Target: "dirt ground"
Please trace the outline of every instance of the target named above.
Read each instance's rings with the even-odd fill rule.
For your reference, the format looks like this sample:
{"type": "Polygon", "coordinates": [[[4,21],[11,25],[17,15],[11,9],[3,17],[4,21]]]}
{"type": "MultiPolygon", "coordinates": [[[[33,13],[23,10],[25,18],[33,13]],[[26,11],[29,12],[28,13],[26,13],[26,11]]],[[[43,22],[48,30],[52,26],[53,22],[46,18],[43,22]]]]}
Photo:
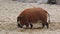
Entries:
{"type": "Polygon", "coordinates": [[[0,34],[60,34],[60,5],[53,5],[45,4],[31,3],[24,3],[13,1],[15,2],[11,1],[6,1],[2,0],[4,1],[1,0],[0,3],[0,34]],[[50,15],[51,24],[50,22],[49,27],[48,30],[46,27],[42,29],[39,27],[43,27],[42,26],[41,24],[34,24],[33,29],[32,29],[18,28],[17,26],[17,22],[16,21],[17,17],[24,9],[29,8],[34,6],[36,7],[40,7],[46,10],[46,12],[47,10],[50,15]]]}
{"type": "Polygon", "coordinates": [[[42,25],[36,24],[35,23],[32,29],[19,28],[18,28],[16,23],[10,23],[0,24],[0,34],[60,34],[60,25],[59,27],[60,23],[59,22],[55,22],[57,23],[53,22],[49,24],[49,28],[47,29],[46,27],[42,29],[43,28],[38,28],[42,25]]]}

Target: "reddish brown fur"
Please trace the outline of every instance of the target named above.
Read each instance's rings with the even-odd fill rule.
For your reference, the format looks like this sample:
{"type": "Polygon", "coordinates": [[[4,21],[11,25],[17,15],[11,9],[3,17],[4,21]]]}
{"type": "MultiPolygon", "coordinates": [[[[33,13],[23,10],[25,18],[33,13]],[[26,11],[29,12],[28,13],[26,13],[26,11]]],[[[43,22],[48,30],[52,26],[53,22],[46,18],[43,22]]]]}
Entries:
{"type": "Polygon", "coordinates": [[[38,20],[41,20],[44,25],[45,23],[46,25],[47,21],[48,12],[41,8],[30,8],[25,10],[17,17],[23,16],[23,18],[21,19],[18,18],[20,22],[20,23],[22,26],[26,24],[28,24],[28,25],[32,23],[37,23],[38,20]]]}

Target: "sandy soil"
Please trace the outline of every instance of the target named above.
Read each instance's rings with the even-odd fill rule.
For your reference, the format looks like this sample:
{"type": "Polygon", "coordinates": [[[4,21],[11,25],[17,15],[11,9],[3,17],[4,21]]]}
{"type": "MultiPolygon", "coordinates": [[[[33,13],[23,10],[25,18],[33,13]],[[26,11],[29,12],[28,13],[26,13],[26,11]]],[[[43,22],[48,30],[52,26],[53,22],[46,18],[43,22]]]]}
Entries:
{"type": "Polygon", "coordinates": [[[5,0],[7,1],[2,0],[4,1],[0,0],[0,34],[60,34],[60,25],[59,27],[60,23],[60,5],[54,5],[44,4],[30,3],[23,3],[15,1],[14,2],[12,1],[5,0]],[[34,24],[34,25],[33,29],[29,29],[19,28],[17,26],[16,19],[19,14],[25,9],[27,8],[34,7],[32,6],[39,7],[40,7],[48,11],[49,15],[50,13],[51,19],[50,17],[51,22],[48,29],[46,27],[42,29],[37,27],[42,26],[39,24],[34,24]]]}
{"type": "Polygon", "coordinates": [[[17,24],[13,23],[6,22],[8,23],[3,22],[1,22],[6,24],[0,24],[0,34],[60,34],[60,25],[59,27],[60,23],[56,22],[57,23],[54,22],[50,23],[48,30],[46,27],[42,29],[41,28],[37,28],[41,25],[37,24],[34,24],[34,25],[33,29],[31,29],[19,28],[18,29],[17,24]],[[37,25],[38,25],[39,26],[37,26],[37,25]]]}

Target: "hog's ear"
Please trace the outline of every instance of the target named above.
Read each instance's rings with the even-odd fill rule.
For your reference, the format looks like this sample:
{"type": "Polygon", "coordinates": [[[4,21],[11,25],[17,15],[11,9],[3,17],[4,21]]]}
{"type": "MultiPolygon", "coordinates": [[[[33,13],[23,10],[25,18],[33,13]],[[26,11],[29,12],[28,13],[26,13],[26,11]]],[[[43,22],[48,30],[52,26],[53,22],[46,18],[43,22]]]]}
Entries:
{"type": "Polygon", "coordinates": [[[24,16],[20,16],[20,18],[24,18],[24,16]]]}

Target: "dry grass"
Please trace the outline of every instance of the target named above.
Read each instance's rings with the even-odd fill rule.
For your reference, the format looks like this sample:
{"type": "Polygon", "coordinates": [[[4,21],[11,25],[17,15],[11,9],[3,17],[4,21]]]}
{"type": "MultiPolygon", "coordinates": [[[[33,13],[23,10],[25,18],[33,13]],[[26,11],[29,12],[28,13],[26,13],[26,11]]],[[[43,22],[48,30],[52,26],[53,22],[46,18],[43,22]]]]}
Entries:
{"type": "Polygon", "coordinates": [[[52,34],[55,30],[55,32],[60,32],[60,25],[59,27],[60,23],[58,22],[54,23],[56,22],[52,22],[49,24],[49,28],[47,29],[46,27],[42,29],[40,27],[39,29],[37,25],[40,25],[38,24],[35,25],[35,23],[33,29],[31,29],[19,28],[18,29],[17,24],[13,23],[10,23],[0,24],[0,30],[1,32],[5,32],[5,34],[7,33],[7,34],[11,33],[9,34],[14,34],[15,32],[15,34],[19,33],[23,34],[21,33],[30,34],[35,34],[33,33],[37,34],[38,33],[39,34],[39,32],[42,34],[51,32],[52,34]]]}

